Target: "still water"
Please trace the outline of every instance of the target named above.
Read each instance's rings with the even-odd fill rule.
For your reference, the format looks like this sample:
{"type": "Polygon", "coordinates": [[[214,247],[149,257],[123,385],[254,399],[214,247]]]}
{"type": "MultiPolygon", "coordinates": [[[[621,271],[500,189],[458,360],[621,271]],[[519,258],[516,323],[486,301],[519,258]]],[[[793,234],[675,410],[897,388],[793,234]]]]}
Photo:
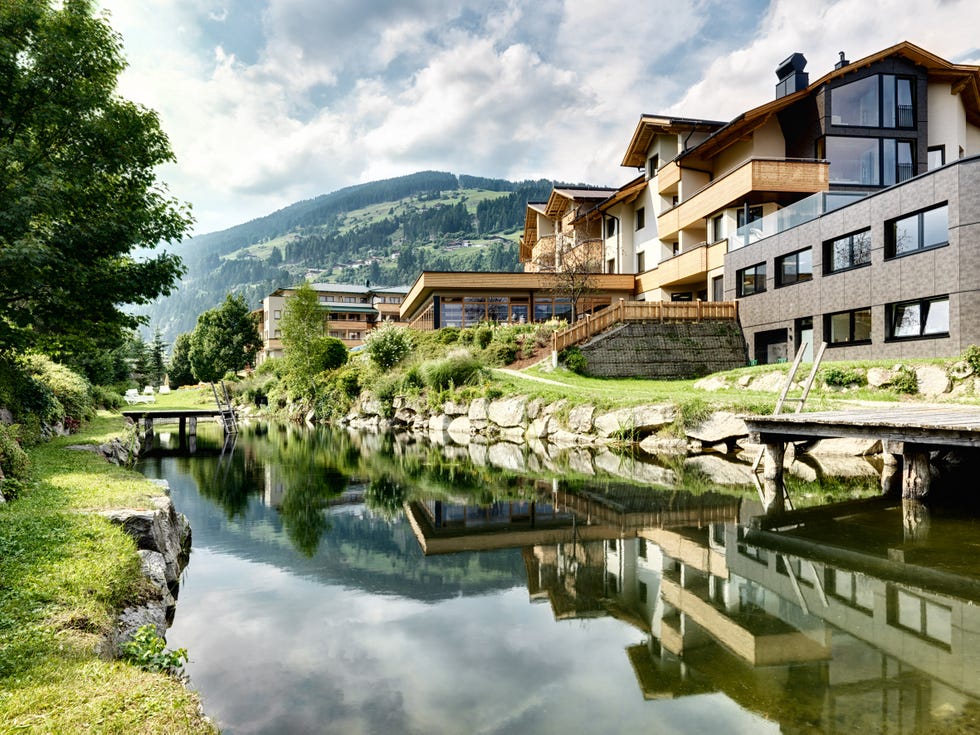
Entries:
{"type": "Polygon", "coordinates": [[[909,528],[901,507],[874,502],[779,529],[761,530],[748,522],[760,509],[749,494],[715,491],[681,468],[638,463],[634,474],[678,479],[676,486],[632,483],[581,461],[538,461],[518,447],[497,454],[513,458],[495,466],[489,449],[454,451],[436,445],[294,426],[250,426],[230,445],[202,434],[192,457],[164,447],[141,463],[146,476],[168,480],[176,507],[193,525],[193,549],[167,645],[188,648],[190,683],[225,733],[948,733],[980,730],[980,522],[936,513],[909,528]]]}

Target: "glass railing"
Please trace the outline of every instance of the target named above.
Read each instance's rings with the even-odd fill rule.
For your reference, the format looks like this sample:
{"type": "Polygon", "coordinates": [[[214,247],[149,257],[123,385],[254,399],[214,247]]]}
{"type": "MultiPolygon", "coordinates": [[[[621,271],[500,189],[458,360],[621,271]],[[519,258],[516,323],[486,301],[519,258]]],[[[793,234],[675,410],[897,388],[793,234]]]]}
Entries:
{"type": "Polygon", "coordinates": [[[837,209],[852,203],[868,195],[868,192],[838,192],[819,192],[741,227],[728,238],[728,250],[732,251],[813,220],[837,209]]]}

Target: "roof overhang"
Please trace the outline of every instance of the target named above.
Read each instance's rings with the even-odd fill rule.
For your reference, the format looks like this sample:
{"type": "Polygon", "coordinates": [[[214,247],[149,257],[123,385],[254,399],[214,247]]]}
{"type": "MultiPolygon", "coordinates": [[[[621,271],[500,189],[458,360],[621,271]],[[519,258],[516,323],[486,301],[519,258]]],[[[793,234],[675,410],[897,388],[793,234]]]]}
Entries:
{"type": "Polygon", "coordinates": [[[617,204],[630,203],[636,200],[642,193],[646,187],[647,183],[645,175],[641,175],[620,188],[614,195],[608,198],[599,205],[599,210],[603,212],[607,211],[617,204]]]}
{"type": "Polygon", "coordinates": [[[625,167],[641,168],[645,166],[649,149],[654,137],[659,134],[681,134],[690,133],[698,130],[707,131],[717,130],[725,125],[725,121],[700,120],[696,119],[651,115],[642,115],[631,140],[621,165],[625,167]]]}

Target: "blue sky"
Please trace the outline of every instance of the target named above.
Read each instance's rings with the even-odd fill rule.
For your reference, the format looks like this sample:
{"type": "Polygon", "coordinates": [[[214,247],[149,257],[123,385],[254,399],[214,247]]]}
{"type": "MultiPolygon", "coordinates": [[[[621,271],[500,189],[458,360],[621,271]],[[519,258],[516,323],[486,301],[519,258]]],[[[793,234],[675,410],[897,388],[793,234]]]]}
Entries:
{"type": "Polygon", "coordinates": [[[842,49],[852,61],[905,39],[957,63],[980,63],[980,4],[970,0],[565,0],[96,0],[122,35],[130,64],[121,81],[121,94],[158,111],[179,162],[160,171],[172,194],[193,205],[197,234],[222,229],[290,204],[353,184],[429,169],[515,179],[546,178],[618,186],[636,173],[618,166],[640,114],[655,113],[726,120],[773,97],[776,64],[797,50],[806,56],[812,80],[831,70],[842,49]]]}

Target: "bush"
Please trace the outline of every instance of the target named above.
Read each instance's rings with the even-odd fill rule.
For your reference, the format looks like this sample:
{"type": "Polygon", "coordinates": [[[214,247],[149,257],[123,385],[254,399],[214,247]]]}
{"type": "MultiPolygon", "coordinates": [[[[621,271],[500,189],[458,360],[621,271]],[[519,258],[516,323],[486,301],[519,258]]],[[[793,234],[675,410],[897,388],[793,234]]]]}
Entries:
{"type": "Polygon", "coordinates": [[[148,624],[139,628],[130,640],[123,644],[121,648],[123,659],[134,664],[140,668],[152,672],[161,672],[177,675],[181,672],[183,665],[188,659],[187,649],[179,648],[174,650],[166,649],[164,639],[158,635],[154,625],[148,624]]]}
{"type": "Polygon", "coordinates": [[[23,421],[30,417],[36,417],[39,436],[41,422],[55,422],[64,415],[64,409],[50,388],[29,370],[24,358],[0,358],[0,406],[4,406],[11,410],[17,420],[23,421]]]}
{"type": "Polygon", "coordinates": [[[436,360],[423,363],[420,367],[420,372],[426,386],[431,389],[442,390],[455,386],[472,385],[479,383],[484,375],[484,369],[479,360],[470,353],[461,351],[452,354],[441,360],[436,360]]]}
{"type": "Polygon", "coordinates": [[[588,365],[586,357],[582,353],[578,347],[569,347],[561,352],[559,358],[562,363],[571,371],[581,375],[587,374],[588,365]]]}
{"type": "Polygon", "coordinates": [[[911,395],[918,393],[918,378],[914,369],[906,365],[901,365],[893,378],[891,384],[892,389],[901,394],[911,395]]]}
{"type": "Polygon", "coordinates": [[[487,363],[496,366],[504,366],[514,362],[517,356],[518,348],[516,344],[499,342],[492,342],[482,353],[487,363]]]}
{"type": "Polygon", "coordinates": [[[441,344],[448,345],[453,344],[459,341],[461,330],[457,327],[444,327],[439,330],[438,335],[438,339],[441,344]]]}
{"type": "Polygon", "coordinates": [[[488,326],[481,326],[476,328],[473,335],[473,341],[475,345],[481,349],[485,349],[490,344],[493,339],[493,330],[488,326]]]}
{"type": "Polygon", "coordinates": [[[975,374],[980,374],[980,347],[971,344],[964,352],[962,358],[971,368],[975,374]]]}
{"type": "Polygon", "coordinates": [[[98,408],[110,410],[116,410],[122,407],[125,403],[124,397],[112,389],[101,386],[93,386],[91,392],[93,403],[98,408]]]}
{"type": "Polygon", "coordinates": [[[22,479],[28,474],[30,464],[28,457],[19,443],[19,427],[15,425],[9,425],[0,424],[0,470],[3,477],[13,479],[22,479]]]}
{"type": "Polygon", "coordinates": [[[402,380],[402,390],[407,393],[414,392],[420,392],[425,386],[425,382],[422,376],[419,365],[414,365],[406,371],[402,380]]]}
{"type": "Polygon", "coordinates": [[[365,348],[372,362],[380,369],[386,371],[392,369],[409,355],[413,346],[411,337],[407,329],[388,322],[368,333],[365,343],[365,348]]]}
{"type": "Polygon", "coordinates": [[[831,366],[826,368],[822,372],[822,376],[825,383],[828,387],[843,388],[853,385],[864,385],[866,382],[866,376],[862,371],[855,369],[838,366],[831,366]]]}
{"type": "Polygon", "coordinates": [[[49,388],[63,409],[63,415],[55,418],[66,418],[78,421],[90,419],[94,416],[91,384],[85,378],[66,367],[57,363],[42,355],[30,355],[25,360],[25,365],[28,371],[49,388]]]}

